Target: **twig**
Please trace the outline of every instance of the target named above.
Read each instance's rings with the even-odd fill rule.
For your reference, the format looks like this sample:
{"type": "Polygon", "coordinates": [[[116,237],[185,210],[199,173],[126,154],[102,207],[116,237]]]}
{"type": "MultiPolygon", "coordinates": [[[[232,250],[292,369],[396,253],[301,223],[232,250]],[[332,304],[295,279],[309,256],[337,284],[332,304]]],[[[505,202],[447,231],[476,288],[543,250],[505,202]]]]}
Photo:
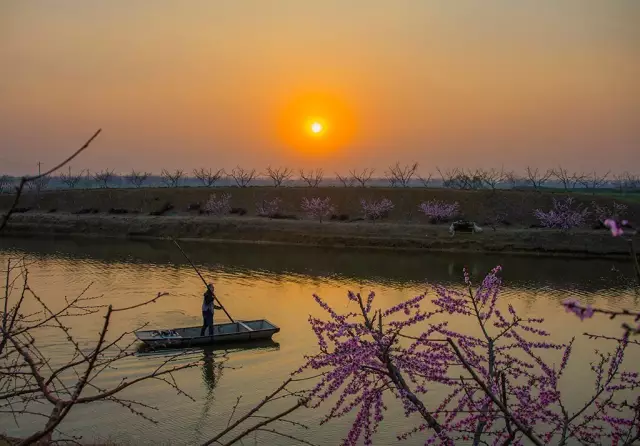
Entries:
{"type": "Polygon", "coordinates": [[[23,176],[16,190],[16,194],[13,202],[6,214],[4,215],[1,223],[0,224],[0,234],[3,231],[10,217],[16,209],[18,203],[25,185],[30,182],[36,181],[54,172],[63,167],[86,149],[100,133],[102,129],[98,129],[79,149],[61,163],[49,170],[41,174],[34,176],[23,176]]]}

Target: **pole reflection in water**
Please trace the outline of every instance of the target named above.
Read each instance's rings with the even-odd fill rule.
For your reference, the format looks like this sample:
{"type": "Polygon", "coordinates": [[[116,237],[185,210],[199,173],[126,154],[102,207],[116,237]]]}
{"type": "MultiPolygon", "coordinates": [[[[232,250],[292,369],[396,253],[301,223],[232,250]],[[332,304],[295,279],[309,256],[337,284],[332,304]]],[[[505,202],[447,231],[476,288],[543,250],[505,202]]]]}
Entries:
{"type": "Polygon", "coordinates": [[[196,430],[199,434],[201,427],[205,425],[205,421],[209,416],[210,410],[215,400],[215,396],[214,391],[218,382],[221,380],[225,369],[233,370],[233,367],[225,365],[233,354],[239,352],[252,350],[275,351],[279,350],[279,343],[269,340],[262,340],[260,341],[254,341],[240,345],[221,345],[211,346],[203,348],[202,367],[202,376],[205,387],[207,390],[202,411],[195,427],[196,430]]]}

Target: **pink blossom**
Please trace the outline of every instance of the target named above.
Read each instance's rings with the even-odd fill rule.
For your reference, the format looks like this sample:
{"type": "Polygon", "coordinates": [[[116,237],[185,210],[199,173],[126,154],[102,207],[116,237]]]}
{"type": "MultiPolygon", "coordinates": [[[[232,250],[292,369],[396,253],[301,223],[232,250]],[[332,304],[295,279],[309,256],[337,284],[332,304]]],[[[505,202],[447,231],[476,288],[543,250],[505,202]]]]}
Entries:
{"type": "Polygon", "coordinates": [[[434,223],[447,221],[456,216],[459,211],[459,202],[447,203],[436,200],[432,200],[421,203],[418,207],[419,210],[434,223]]]}
{"type": "Polygon", "coordinates": [[[388,199],[384,198],[378,201],[372,200],[368,202],[362,198],[360,201],[364,214],[365,218],[369,219],[374,220],[380,219],[388,216],[388,214],[394,207],[393,203],[388,199]]]}
{"type": "MultiPolygon", "coordinates": [[[[613,237],[617,237],[622,235],[625,233],[624,232],[621,225],[619,227],[616,221],[612,219],[607,219],[604,221],[604,225],[611,230],[611,233],[613,237]]],[[[622,226],[626,223],[626,220],[622,222],[622,226]]]]}
{"type": "Polygon", "coordinates": [[[572,298],[568,298],[563,301],[563,305],[567,312],[573,313],[579,317],[582,320],[590,318],[594,315],[594,310],[590,304],[585,307],[580,304],[579,300],[572,298]]]}
{"type": "MultiPolygon", "coordinates": [[[[312,330],[318,339],[319,351],[307,357],[307,362],[296,374],[310,369],[323,374],[311,392],[311,407],[316,408],[331,400],[331,407],[320,424],[345,416],[353,420],[342,445],[373,444],[373,437],[380,427],[387,409],[384,399],[390,397],[399,402],[409,423],[417,422],[397,434],[398,441],[419,436],[422,444],[454,445],[471,438],[469,434],[479,430],[484,444],[489,438],[493,444],[524,444],[526,440],[520,431],[514,439],[496,403],[471,380],[460,363],[460,356],[494,395],[502,398],[513,418],[519,420],[544,443],[564,444],[559,437],[568,431],[579,444],[602,444],[630,433],[635,421],[634,413],[623,412],[626,403],[614,398],[619,391],[625,398],[640,388],[639,373],[621,371],[627,341],[620,342],[614,353],[600,355],[601,360],[591,365],[595,378],[595,397],[588,405],[594,409],[575,416],[566,427],[562,396],[558,384],[569,363],[574,340],[564,344],[549,342],[549,333],[538,327],[545,321],[539,318],[520,317],[512,306],[508,304],[508,313],[501,312],[498,303],[501,288],[500,267],[495,267],[474,290],[468,272],[463,275],[467,286],[462,290],[433,285],[434,298],[428,303],[426,294],[422,294],[385,310],[374,305],[375,294],[366,297],[349,291],[347,299],[357,304],[358,312],[338,313],[317,295],[315,301],[328,313],[329,321],[309,317],[312,330]],[[482,326],[482,335],[462,334],[449,328],[449,314],[469,319],[468,323],[482,326]],[[553,351],[563,354],[558,363],[553,358],[553,351]],[[461,356],[455,353],[450,344],[457,345],[461,356]],[[403,329],[411,330],[411,336],[404,336],[403,329]],[[436,423],[429,421],[426,412],[436,423]]],[[[595,311],[590,305],[583,307],[576,298],[570,298],[562,302],[566,309],[583,319],[591,317],[595,311]]]]}
{"type": "Polygon", "coordinates": [[[549,228],[556,228],[566,230],[577,227],[582,226],[589,213],[587,208],[580,209],[580,205],[574,209],[573,206],[574,201],[573,197],[569,197],[562,201],[553,199],[553,209],[547,212],[545,212],[539,209],[534,210],[534,215],[540,222],[542,226],[549,228]]]}
{"type": "Polygon", "coordinates": [[[318,197],[314,197],[308,200],[305,196],[302,201],[302,210],[306,212],[309,217],[319,219],[320,222],[322,222],[323,217],[329,216],[334,212],[334,208],[331,204],[331,201],[329,197],[322,199],[318,197]]]}

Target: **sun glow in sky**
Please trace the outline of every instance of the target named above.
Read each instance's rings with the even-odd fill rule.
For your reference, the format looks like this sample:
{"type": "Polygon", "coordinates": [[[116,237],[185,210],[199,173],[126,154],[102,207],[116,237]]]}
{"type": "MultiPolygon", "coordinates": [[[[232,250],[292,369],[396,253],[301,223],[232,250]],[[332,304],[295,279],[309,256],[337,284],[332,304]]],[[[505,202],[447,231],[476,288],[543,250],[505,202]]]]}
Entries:
{"type": "Polygon", "coordinates": [[[311,124],[311,131],[316,134],[322,132],[323,128],[322,124],[318,122],[315,122],[311,124]]]}
{"type": "Polygon", "coordinates": [[[104,131],[88,152],[72,164],[74,168],[159,171],[163,168],[189,170],[199,167],[230,168],[238,164],[257,169],[273,165],[341,171],[369,167],[381,172],[396,161],[406,164],[418,161],[426,174],[451,167],[524,169],[527,165],[544,168],[562,165],[573,171],[640,170],[640,124],[640,1],[558,0],[458,0],[406,0],[398,3],[381,0],[270,1],[189,1],[188,6],[172,0],[103,2],[80,0],[30,2],[7,0],[0,3],[0,173],[34,173],[39,160],[45,168],[70,153],[100,126],[104,131]],[[314,121],[323,129],[313,132],[314,121]]]}

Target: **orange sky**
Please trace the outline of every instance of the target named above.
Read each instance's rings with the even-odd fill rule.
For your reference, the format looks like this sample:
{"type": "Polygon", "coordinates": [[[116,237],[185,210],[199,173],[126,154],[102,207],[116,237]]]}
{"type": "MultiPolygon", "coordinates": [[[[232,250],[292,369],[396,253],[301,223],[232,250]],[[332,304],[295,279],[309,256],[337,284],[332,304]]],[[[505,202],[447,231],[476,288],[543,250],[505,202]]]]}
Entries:
{"type": "Polygon", "coordinates": [[[77,0],[39,1],[5,0],[0,3],[0,173],[31,173],[39,160],[46,167],[81,144],[99,126],[104,131],[89,153],[73,163],[73,168],[112,168],[122,172],[135,168],[158,172],[163,168],[232,167],[237,164],[262,170],[269,164],[343,171],[355,167],[374,167],[381,173],[389,163],[418,161],[424,174],[441,167],[552,167],[560,163],[574,169],[640,170],[640,9],[637,0],[455,0],[325,0],[317,2],[297,0],[167,0],[109,1],[77,0]],[[308,119],[322,119],[326,130],[320,137],[309,134],[308,119]]]}

